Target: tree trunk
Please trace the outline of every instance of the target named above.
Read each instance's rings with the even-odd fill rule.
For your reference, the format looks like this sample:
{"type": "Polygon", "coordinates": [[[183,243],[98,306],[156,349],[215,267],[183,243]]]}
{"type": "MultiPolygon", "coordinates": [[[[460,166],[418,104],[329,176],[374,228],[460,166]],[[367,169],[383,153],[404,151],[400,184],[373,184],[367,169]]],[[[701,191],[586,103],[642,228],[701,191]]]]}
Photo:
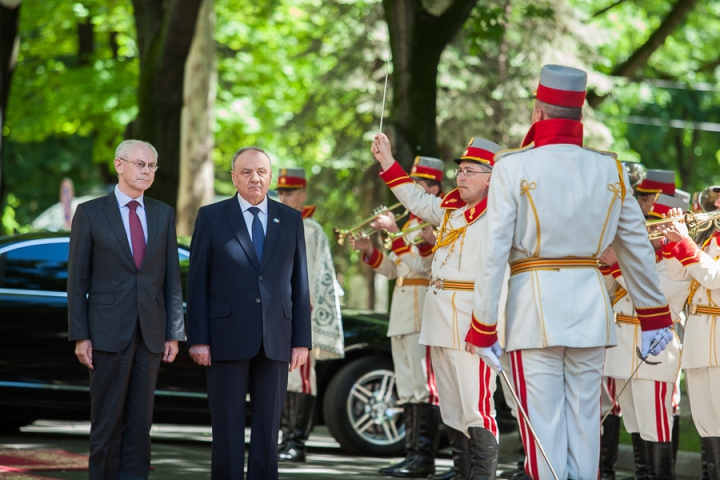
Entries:
{"type": "Polygon", "coordinates": [[[459,30],[476,4],[476,0],[453,0],[449,7],[439,17],[430,13],[423,7],[421,0],[383,0],[386,20],[388,24],[393,65],[392,86],[392,122],[396,158],[407,170],[417,155],[439,156],[436,116],[437,82],[438,65],[443,50],[459,30]]]}
{"type": "Polygon", "coordinates": [[[181,119],[185,65],[193,38],[199,10],[202,0],[133,0],[134,12],[140,56],[140,70],[138,90],[138,114],[130,131],[131,137],[151,143],[157,149],[159,169],[149,195],[176,208],[179,185],[181,119]]]}
{"type": "Polygon", "coordinates": [[[9,97],[11,81],[15,69],[19,43],[19,29],[20,7],[21,0],[0,0],[0,218],[3,214],[6,193],[3,166],[3,142],[7,104],[9,97]]]}
{"type": "Polygon", "coordinates": [[[185,75],[185,106],[182,112],[181,147],[180,160],[180,177],[177,210],[177,226],[179,235],[192,235],[198,207],[212,202],[214,194],[214,166],[211,152],[214,144],[213,123],[213,110],[216,94],[217,72],[214,34],[215,23],[214,0],[204,0],[198,18],[195,35],[187,61],[185,75]]]}

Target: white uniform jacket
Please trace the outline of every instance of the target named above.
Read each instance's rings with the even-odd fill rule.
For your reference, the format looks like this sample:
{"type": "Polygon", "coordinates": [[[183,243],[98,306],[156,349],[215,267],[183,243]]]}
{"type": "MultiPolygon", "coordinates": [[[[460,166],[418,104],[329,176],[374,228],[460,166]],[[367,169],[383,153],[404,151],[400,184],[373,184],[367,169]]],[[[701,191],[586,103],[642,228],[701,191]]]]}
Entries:
{"type": "Polygon", "coordinates": [[[334,265],[328,239],[320,224],[311,217],[315,210],[315,207],[306,207],[302,210],[306,245],[308,276],[311,301],[311,312],[313,351],[315,358],[319,360],[339,358],[344,358],[344,337],[340,309],[340,304],[334,265]]]}
{"type": "Polygon", "coordinates": [[[460,350],[464,349],[466,335],[470,326],[473,292],[478,256],[483,247],[481,227],[485,220],[486,199],[469,210],[456,189],[447,194],[443,199],[427,193],[408,176],[396,162],[391,168],[381,173],[381,177],[408,210],[435,226],[441,226],[432,263],[432,276],[424,307],[422,328],[419,340],[421,344],[460,350]]]}
{"type": "MultiPolygon", "coordinates": [[[[421,329],[423,307],[429,283],[432,258],[432,246],[425,243],[417,245],[407,244],[401,236],[393,241],[391,253],[385,254],[375,249],[370,257],[363,256],[363,261],[380,274],[390,279],[396,279],[390,311],[390,317],[387,336],[395,336],[419,333],[421,329]]],[[[403,228],[405,230],[417,226],[424,221],[413,215],[403,228]]],[[[420,232],[416,231],[406,234],[411,242],[420,232]]]]}
{"type": "Polygon", "coordinates": [[[716,233],[700,249],[690,238],[677,243],[671,243],[663,248],[663,254],[668,265],[668,274],[674,278],[693,280],[690,286],[687,301],[689,306],[688,317],[685,324],[684,347],[682,366],[685,369],[709,367],[716,367],[720,365],[720,337],[717,333],[718,316],[720,316],[720,249],[720,234],[716,233]]]}
{"type": "Polygon", "coordinates": [[[609,244],[613,244],[643,329],[661,328],[672,323],[666,300],[658,288],[658,278],[642,212],[632,197],[626,171],[613,155],[570,144],[549,144],[534,148],[532,144],[525,148],[497,153],[488,198],[487,213],[478,236],[483,239],[483,248],[477,250],[479,256],[475,286],[473,329],[467,339],[477,346],[491,346],[497,339],[498,308],[503,277],[508,261],[511,269],[506,315],[505,335],[507,351],[558,346],[581,348],[616,345],[612,306],[595,259],[609,244]]]}
{"type": "MultiPolygon", "coordinates": [[[[626,289],[624,276],[617,264],[602,270],[609,293],[614,294],[613,307],[616,323],[617,347],[607,349],[603,375],[619,379],[628,379],[640,361],[635,349],[642,346],[641,330],[634,307],[626,289]]],[[[650,358],[654,362],[662,362],[657,365],[642,364],[633,378],[674,383],[679,373],[682,350],[682,345],[676,333],[672,341],[658,356],[650,358]]],[[[666,261],[663,260],[662,251],[656,251],[656,263],[660,284],[660,289],[667,298],[674,323],[681,323],[689,284],[689,280],[676,280],[669,277],[666,270],[666,261]]]]}

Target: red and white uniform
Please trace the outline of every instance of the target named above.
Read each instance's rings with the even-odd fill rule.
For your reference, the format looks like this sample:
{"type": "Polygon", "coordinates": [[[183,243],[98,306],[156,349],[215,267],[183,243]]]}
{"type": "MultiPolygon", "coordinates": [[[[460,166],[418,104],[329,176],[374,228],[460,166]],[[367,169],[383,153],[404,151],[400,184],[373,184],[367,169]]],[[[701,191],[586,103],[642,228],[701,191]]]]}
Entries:
{"type": "Polygon", "coordinates": [[[432,277],[425,301],[419,342],[432,347],[432,360],[440,401],[440,406],[443,422],[456,430],[467,433],[469,427],[483,427],[498,436],[493,396],[496,386],[496,375],[478,356],[466,353],[464,336],[470,325],[474,282],[478,255],[484,245],[483,238],[480,233],[486,207],[486,200],[469,209],[455,189],[442,199],[427,193],[408,176],[398,163],[381,173],[381,177],[407,209],[435,226],[442,226],[436,245],[432,266],[432,277]]]}
{"type": "MultiPolygon", "coordinates": [[[[438,404],[437,390],[430,358],[430,348],[418,342],[421,326],[424,303],[430,276],[430,267],[432,260],[432,246],[425,243],[417,245],[407,244],[403,237],[398,237],[393,241],[391,253],[385,254],[376,249],[370,257],[364,256],[362,260],[378,273],[396,281],[390,309],[388,332],[391,342],[396,384],[400,404],[409,403],[425,403],[438,404]]],[[[420,225],[424,221],[413,215],[403,228],[405,230],[420,225]]],[[[407,234],[411,242],[420,232],[416,231],[407,234]]]]}
{"type": "MultiPolygon", "coordinates": [[[[679,374],[682,345],[676,333],[673,340],[659,356],[650,358],[654,362],[662,362],[657,365],[642,364],[624,391],[621,397],[617,398],[623,413],[625,429],[630,433],[639,433],[644,440],[654,442],[670,442],[671,438],[674,387],[679,374]]],[[[606,351],[604,375],[615,380],[616,393],[620,391],[629,380],[632,373],[640,362],[636,349],[641,346],[641,337],[642,333],[632,301],[627,293],[624,277],[618,264],[602,269],[608,291],[614,294],[613,307],[616,323],[617,346],[606,351]]],[[[661,250],[656,255],[656,264],[661,290],[667,299],[674,322],[680,322],[689,284],[688,280],[675,280],[668,277],[661,250]]]]}
{"type": "Polygon", "coordinates": [[[717,323],[720,316],[720,255],[720,234],[716,233],[700,248],[689,238],[677,243],[670,243],[663,248],[668,274],[674,278],[691,281],[687,302],[689,309],[685,327],[682,367],[684,371],[693,420],[701,437],[720,437],[720,336],[717,332],[717,323]]]}

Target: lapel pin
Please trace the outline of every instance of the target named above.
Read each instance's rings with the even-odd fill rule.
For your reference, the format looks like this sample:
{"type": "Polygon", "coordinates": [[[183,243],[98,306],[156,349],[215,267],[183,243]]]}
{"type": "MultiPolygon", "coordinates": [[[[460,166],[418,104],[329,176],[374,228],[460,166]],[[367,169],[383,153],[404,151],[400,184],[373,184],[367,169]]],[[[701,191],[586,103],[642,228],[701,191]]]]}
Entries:
{"type": "Polygon", "coordinates": [[[280,223],[280,220],[277,218],[273,218],[273,222],[276,223],[280,223]]]}

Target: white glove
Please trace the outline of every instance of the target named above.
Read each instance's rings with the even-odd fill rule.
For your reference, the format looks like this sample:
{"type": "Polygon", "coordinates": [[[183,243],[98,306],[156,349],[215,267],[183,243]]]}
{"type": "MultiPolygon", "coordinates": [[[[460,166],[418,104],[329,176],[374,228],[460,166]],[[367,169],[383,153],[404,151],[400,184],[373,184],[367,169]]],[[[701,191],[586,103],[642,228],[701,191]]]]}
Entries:
{"type": "Polygon", "coordinates": [[[500,362],[500,358],[503,352],[498,341],[496,341],[492,346],[488,347],[475,347],[475,351],[480,357],[491,369],[497,373],[503,372],[503,368],[500,362]]]}
{"type": "Polygon", "coordinates": [[[642,332],[642,346],[641,351],[644,359],[651,354],[655,356],[659,355],[672,340],[673,336],[672,328],[668,327],[660,329],[648,330],[642,332]],[[651,352],[650,349],[651,344],[658,339],[657,345],[651,352]]]}

